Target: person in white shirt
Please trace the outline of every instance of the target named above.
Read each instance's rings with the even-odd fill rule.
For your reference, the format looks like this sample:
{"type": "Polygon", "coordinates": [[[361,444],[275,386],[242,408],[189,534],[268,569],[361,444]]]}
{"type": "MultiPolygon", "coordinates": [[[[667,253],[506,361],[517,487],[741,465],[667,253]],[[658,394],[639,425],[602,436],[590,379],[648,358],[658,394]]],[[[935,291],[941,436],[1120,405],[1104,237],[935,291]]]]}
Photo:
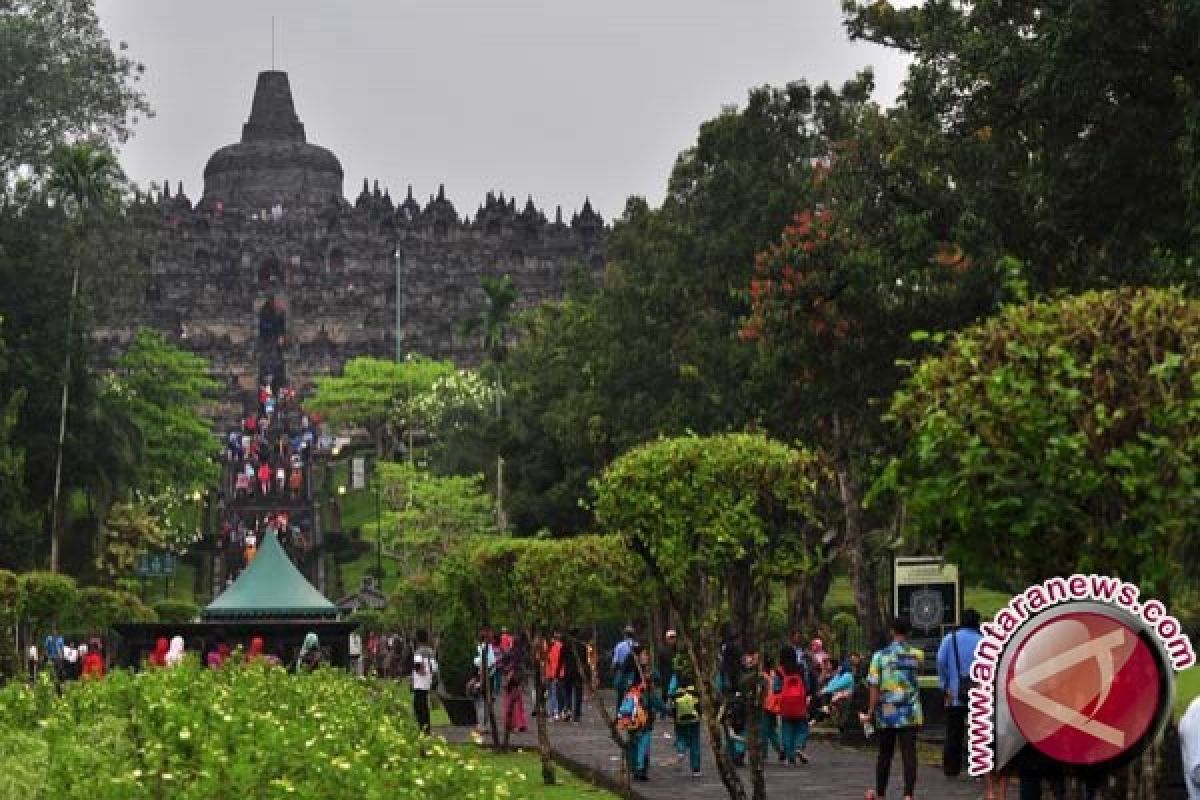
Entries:
{"type": "Polygon", "coordinates": [[[412,660],[411,682],[414,698],[414,715],[422,733],[427,734],[431,732],[430,719],[429,696],[430,691],[436,689],[438,681],[438,666],[434,652],[429,643],[429,633],[423,629],[418,629],[416,633],[416,646],[412,660]]]}
{"type": "Polygon", "coordinates": [[[1189,800],[1200,800],[1200,697],[1193,699],[1179,724],[1179,732],[1181,744],[1184,777],[1188,792],[1189,800]]]}

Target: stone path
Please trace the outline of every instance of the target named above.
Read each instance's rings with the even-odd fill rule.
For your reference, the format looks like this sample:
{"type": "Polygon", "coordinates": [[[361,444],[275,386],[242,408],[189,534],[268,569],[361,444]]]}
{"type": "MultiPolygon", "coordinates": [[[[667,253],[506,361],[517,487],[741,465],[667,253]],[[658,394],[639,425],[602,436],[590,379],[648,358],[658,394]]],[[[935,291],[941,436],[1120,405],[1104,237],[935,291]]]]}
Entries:
{"type": "MultiPolygon", "coordinates": [[[[766,767],[767,788],[771,797],[788,798],[821,798],[825,800],[862,800],[865,790],[873,780],[874,753],[815,739],[808,745],[810,764],[791,769],[770,761],[766,767]]],[[[650,782],[634,784],[636,795],[644,800],[724,800],[728,795],[715,770],[710,749],[705,745],[701,778],[696,778],[676,765],[670,722],[660,721],[655,727],[651,756],[650,782]]],[[[597,713],[588,708],[581,724],[550,722],[550,740],[557,753],[577,764],[615,779],[619,776],[621,765],[617,752],[597,713]]],[[[982,784],[968,778],[946,779],[938,768],[922,765],[917,783],[917,797],[944,800],[976,800],[983,796],[982,784]]],[[[436,731],[451,741],[470,741],[470,729],[446,727],[436,731]]],[[[512,735],[513,746],[536,748],[536,733],[531,729],[528,733],[512,735]]],[[[900,798],[900,760],[898,752],[892,771],[890,797],[900,798]]],[[[749,789],[749,769],[741,771],[749,789]]]]}

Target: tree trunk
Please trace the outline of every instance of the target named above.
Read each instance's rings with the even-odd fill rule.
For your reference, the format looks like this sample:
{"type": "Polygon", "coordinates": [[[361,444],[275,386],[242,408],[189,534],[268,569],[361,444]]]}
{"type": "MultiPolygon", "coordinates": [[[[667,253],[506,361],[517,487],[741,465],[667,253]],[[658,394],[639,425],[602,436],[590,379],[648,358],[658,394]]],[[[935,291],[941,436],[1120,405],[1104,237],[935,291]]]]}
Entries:
{"type": "Polygon", "coordinates": [[[480,682],[483,698],[484,711],[494,750],[500,750],[500,742],[494,706],[494,699],[493,683],[491,673],[497,666],[488,662],[493,650],[492,645],[481,643],[476,647],[480,657],[480,682]]]}
{"type": "Polygon", "coordinates": [[[575,663],[581,686],[585,690],[587,698],[595,707],[609,732],[610,738],[617,748],[620,755],[621,770],[619,776],[619,785],[624,796],[629,796],[631,776],[628,771],[628,760],[625,755],[628,743],[617,728],[615,717],[609,713],[602,696],[594,683],[595,676],[589,675],[585,666],[587,662],[586,654],[575,639],[571,641],[576,653],[575,663]]]}
{"type": "Polygon", "coordinates": [[[861,488],[850,464],[848,434],[843,429],[839,415],[835,413],[832,419],[834,442],[833,462],[843,509],[845,526],[843,544],[856,605],[865,639],[869,648],[875,648],[882,643],[883,633],[875,571],[868,552],[864,522],[861,488]]]}
{"type": "Polygon", "coordinates": [[[788,620],[789,630],[802,629],[809,631],[817,631],[823,607],[832,582],[833,572],[833,564],[829,561],[822,561],[811,574],[805,575],[797,574],[787,581],[788,611],[788,620]]]}
{"type": "Polygon", "coordinates": [[[539,752],[541,759],[541,771],[544,785],[555,785],[555,773],[546,715],[546,688],[544,680],[545,656],[544,650],[533,654],[535,700],[534,707],[539,752]]]}
{"type": "Polygon", "coordinates": [[[696,685],[703,711],[702,717],[708,736],[719,776],[731,800],[748,800],[745,788],[724,746],[724,738],[720,720],[723,705],[714,688],[714,675],[712,667],[716,660],[719,649],[715,644],[715,635],[702,633],[700,642],[693,640],[686,626],[681,626],[680,636],[689,655],[696,680],[696,685]]]}

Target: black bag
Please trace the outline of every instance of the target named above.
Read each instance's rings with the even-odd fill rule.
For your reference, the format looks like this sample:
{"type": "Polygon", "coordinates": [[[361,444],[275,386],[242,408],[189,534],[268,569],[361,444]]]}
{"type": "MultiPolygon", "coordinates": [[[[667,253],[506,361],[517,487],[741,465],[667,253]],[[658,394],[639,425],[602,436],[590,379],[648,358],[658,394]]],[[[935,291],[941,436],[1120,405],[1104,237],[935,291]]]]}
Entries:
{"type": "Polygon", "coordinates": [[[957,635],[958,629],[951,634],[955,658],[956,673],[958,677],[958,682],[957,703],[962,706],[968,707],[970,703],[970,690],[977,684],[971,679],[964,676],[961,665],[957,643],[957,635]]]}

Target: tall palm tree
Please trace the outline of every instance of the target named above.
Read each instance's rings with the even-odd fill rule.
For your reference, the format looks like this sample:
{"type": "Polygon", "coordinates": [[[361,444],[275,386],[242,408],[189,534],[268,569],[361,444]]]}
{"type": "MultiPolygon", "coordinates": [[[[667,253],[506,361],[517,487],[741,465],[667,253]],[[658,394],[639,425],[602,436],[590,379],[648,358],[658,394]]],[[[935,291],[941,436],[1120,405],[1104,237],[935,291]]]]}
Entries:
{"type": "MultiPolygon", "coordinates": [[[[64,209],[66,223],[64,232],[67,245],[77,244],[87,233],[98,212],[113,202],[119,195],[119,187],[124,177],[115,156],[107,147],[88,142],[80,142],[58,147],[52,156],[50,176],[46,187],[64,209]]],[[[73,324],[79,285],[81,253],[76,253],[72,260],[72,279],[67,321],[67,330],[55,472],[52,502],[50,571],[58,572],[59,563],[61,484],[72,355],[73,324]]]]}
{"type": "MultiPolygon", "coordinates": [[[[481,346],[487,360],[491,362],[495,383],[496,410],[497,420],[502,416],[502,365],[507,355],[507,336],[516,302],[519,298],[519,292],[508,274],[498,277],[484,276],[481,280],[481,287],[485,294],[487,302],[479,317],[468,321],[465,329],[468,334],[477,333],[481,336],[481,346]]],[[[498,530],[507,530],[507,521],[503,506],[503,456],[497,451],[496,474],[496,517],[498,530]]]]}

